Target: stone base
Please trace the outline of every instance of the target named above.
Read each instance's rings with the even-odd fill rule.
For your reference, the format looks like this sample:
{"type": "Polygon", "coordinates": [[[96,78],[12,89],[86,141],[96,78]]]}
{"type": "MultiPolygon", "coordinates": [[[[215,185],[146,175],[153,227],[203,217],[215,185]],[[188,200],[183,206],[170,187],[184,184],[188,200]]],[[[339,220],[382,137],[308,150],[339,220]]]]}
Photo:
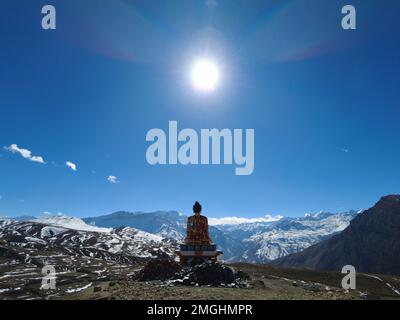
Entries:
{"type": "Polygon", "coordinates": [[[214,244],[182,244],[179,246],[179,250],[183,252],[186,251],[216,251],[216,247],[218,247],[214,244]]]}
{"type": "Polygon", "coordinates": [[[223,252],[216,249],[216,245],[212,244],[213,245],[189,245],[183,244],[185,245],[180,245],[180,250],[175,252],[179,258],[181,267],[197,265],[210,261],[217,262],[218,258],[223,252]]]}

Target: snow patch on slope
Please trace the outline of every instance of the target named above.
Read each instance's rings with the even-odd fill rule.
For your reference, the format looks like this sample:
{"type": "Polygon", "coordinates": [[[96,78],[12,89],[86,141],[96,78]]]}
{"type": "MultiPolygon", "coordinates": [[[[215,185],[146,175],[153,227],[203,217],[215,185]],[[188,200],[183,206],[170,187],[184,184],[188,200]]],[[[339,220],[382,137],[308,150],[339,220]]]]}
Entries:
{"type": "Polygon", "coordinates": [[[266,215],[265,217],[253,218],[233,217],[211,218],[208,219],[209,224],[212,225],[216,226],[221,225],[236,225],[248,223],[253,223],[262,222],[266,223],[271,222],[275,222],[280,220],[284,217],[280,215],[274,216],[266,215]]]}
{"type": "Polygon", "coordinates": [[[74,217],[62,216],[52,216],[46,217],[36,219],[32,222],[56,226],[74,230],[83,231],[103,233],[110,233],[112,229],[96,227],[91,225],[86,224],[82,219],[74,217]]]}

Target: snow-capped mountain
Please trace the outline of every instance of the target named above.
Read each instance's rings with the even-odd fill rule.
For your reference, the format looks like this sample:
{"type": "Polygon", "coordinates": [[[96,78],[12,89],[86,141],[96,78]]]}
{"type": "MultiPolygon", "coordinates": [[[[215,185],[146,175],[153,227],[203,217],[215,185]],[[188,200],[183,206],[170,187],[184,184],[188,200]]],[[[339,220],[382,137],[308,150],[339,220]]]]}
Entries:
{"type": "Polygon", "coordinates": [[[340,271],[344,265],[351,265],[355,267],[358,272],[399,275],[400,271],[400,195],[395,194],[383,197],[371,208],[358,215],[345,230],[325,241],[323,241],[301,252],[284,257],[274,262],[277,265],[285,267],[298,268],[306,268],[316,270],[325,270],[340,271]]]}
{"type": "Polygon", "coordinates": [[[243,261],[252,262],[268,262],[280,258],[289,254],[301,251],[314,244],[326,239],[343,230],[349,225],[351,220],[357,215],[356,210],[342,213],[335,214],[324,212],[312,215],[306,215],[301,218],[284,218],[275,222],[237,225],[233,225],[218,226],[226,233],[235,236],[237,240],[241,241],[244,247],[243,252],[241,256],[243,261]]]}
{"type": "Polygon", "coordinates": [[[171,240],[166,240],[156,235],[128,227],[110,229],[98,228],[85,224],[81,219],[57,216],[30,221],[21,221],[0,218],[0,293],[7,293],[12,299],[35,299],[46,295],[45,290],[39,290],[43,276],[42,269],[45,265],[55,267],[57,275],[57,290],[52,292],[52,296],[61,296],[82,290],[100,281],[112,281],[129,278],[149,259],[157,257],[172,257],[176,248],[176,243],[171,240]]]}
{"type": "Polygon", "coordinates": [[[175,242],[161,238],[162,237],[129,227],[123,227],[114,229],[100,228],[88,225],[83,220],[76,218],[61,216],[55,216],[46,218],[29,221],[17,221],[9,219],[0,219],[0,241],[14,245],[26,249],[27,253],[37,250],[42,250],[59,248],[60,251],[70,254],[74,254],[93,257],[107,257],[107,259],[114,259],[113,255],[118,255],[124,258],[149,258],[166,255],[174,256],[175,242]]]}
{"type": "Polygon", "coordinates": [[[86,231],[102,233],[109,233],[113,230],[110,228],[102,228],[86,224],[83,220],[79,218],[60,215],[55,216],[46,216],[41,218],[35,219],[30,219],[28,220],[36,223],[47,224],[49,225],[62,227],[68,229],[83,231],[86,231]]]}
{"type": "MultiPolygon", "coordinates": [[[[173,239],[176,241],[181,241],[185,238],[187,219],[188,217],[176,211],[159,211],[147,213],[139,212],[132,213],[120,211],[109,215],[82,219],[87,223],[94,226],[105,228],[112,228],[126,226],[132,227],[150,233],[158,235],[165,239],[173,239]]],[[[209,226],[210,235],[213,240],[224,253],[224,259],[229,260],[240,260],[240,255],[243,249],[243,244],[214,226],[209,226]]]]}
{"type": "MultiPolygon", "coordinates": [[[[41,228],[41,232],[39,237],[28,235],[30,242],[42,243],[42,241],[52,242],[61,237],[66,246],[75,246],[79,245],[95,234],[96,241],[92,240],[92,249],[101,249],[111,253],[122,253],[130,256],[141,257],[148,257],[153,256],[155,251],[163,251],[172,256],[174,247],[185,238],[187,217],[177,211],[159,211],[147,213],[139,212],[133,213],[120,211],[109,215],[82,219],[63,216],[48,216],[26,222],[46,226],[41,228]],[[79,236],[66,236],[72,233],[79,236]]],[[[336,214],[325,212],[320,212],[316,214],[308,214],[300,218],[283,218],[265,221],[237,224],[209,226],[210,235],[212,239],[224,253],[223,259],[227,261],[240,261],[262,263],[268,262],[305,249],[313,245],[329,238],[345,229],[357,214],[356,210],[336,214]]],[[[10,224],[20,226],[17,222],[7,219],[0,221],[1,228],[10,224]]],[[[32,229],[27,229],[28,234],[32,229]]]]}
{"type": "Polygon", "coordinates": [[[132,212],[119,211],[108,215],[90,218],[84,218],[83,221],[90,225],[106,228],[116,228],[124,226],[133,227],[140,230],[146,231],[146,232],[158,235],[164,238],[169,238],[179,240],[183,240],[186,227],[186,217],[177,211],[158,211],[149,213],[139,212],[130,213],[132,212]]]}
{"type": "MultiPolygon", "coordinates": [[[[315,214],[308,214],[300,218],[283,218],[276,221],[269,221],[227,225],[210,226],[209,228],[212,239],[224,253],[223,259],[230,261],[266,262],[300,251],[333,235],[345,229],[357,214],[356,210],[337,214],[322,212],[315,214]]],[[[119,227],[126,225],[167,238],[175,239],[181,241],[185,235],[187,217],[175,211],[156,211],[158,212],[146,213],[140,212],[136,213],[122,212],[117,212],[109,215],[83,219],[88,223],[102,228],[119,227]]]]}

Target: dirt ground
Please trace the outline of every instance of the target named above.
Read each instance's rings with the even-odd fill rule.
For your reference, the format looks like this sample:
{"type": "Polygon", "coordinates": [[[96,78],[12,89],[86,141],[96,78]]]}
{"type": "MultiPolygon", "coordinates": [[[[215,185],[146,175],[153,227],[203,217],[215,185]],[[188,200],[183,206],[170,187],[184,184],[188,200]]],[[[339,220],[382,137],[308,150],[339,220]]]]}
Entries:
{"type": "Polygon", "coordinates": [[[241,264],[233,264],[232,268],[246,272],[250,275],[249,288],[231,288],[199,286],[176,286],[172,287],[156,281],[150,282],[141,282],[129,280],[113,282],[102,282],[78,293],[67,296],[66,299],[105,299],[128,300],[236,300],[342,300],[365,299],[400,299],[400,279],[388,276],[357,275],[357,290],[351,291],[346,291],[341,288],[342,274],[335,272],[319,272],[303,270],[284,269],[263,265],[241,264]]]}

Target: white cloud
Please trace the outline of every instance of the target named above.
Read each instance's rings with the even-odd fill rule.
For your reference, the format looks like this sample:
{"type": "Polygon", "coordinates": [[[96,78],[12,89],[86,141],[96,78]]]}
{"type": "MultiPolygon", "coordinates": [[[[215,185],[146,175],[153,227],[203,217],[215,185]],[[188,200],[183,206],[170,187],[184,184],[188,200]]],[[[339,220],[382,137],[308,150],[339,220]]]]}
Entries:
{"type": "Polygon", "coordinates": [[[49,211],[45,211],[44,210],[43,215],[48,216],[62,216],[65,215],[61,212],[55,213],[49,211]]]}
{"type": "Polygon", "coordinates": [[[77,166],[76,164],[69,161],[68,161],[65,163],[67,167],[68,167],[74,171],[77,171],[77,166]]]}
{"type": "Polygon", "coordinates": [[[107,179],[111,184],[115,184],[120,182],[119,181],[117,177],[115,176],[111,176],[113,175],[109,176],[108,175],[107,179]]]}
{"type": "Polygon", "coordinates": [[[274,216],[266,215],[265,217],[255,218],[230,217],[214,218],[209,218],[208,220],[210,225],[236,225],[244,223],[248,223],[267,222],[272,222],[281,220],[284,217],[280,215],[274,216]]]}
{"type": "Polygon", "coordinates": [[[44,157],[38,156],[32,156],[32,152],[30,150],[22,148],[19,148],[17,144],[11,144],[10,146],[6,147],[4,147],[4,149],[14,154],[16,153],[21,155],[22,157],[31,161],[44,164],[46,163],[43,158],[44,157]]]}

